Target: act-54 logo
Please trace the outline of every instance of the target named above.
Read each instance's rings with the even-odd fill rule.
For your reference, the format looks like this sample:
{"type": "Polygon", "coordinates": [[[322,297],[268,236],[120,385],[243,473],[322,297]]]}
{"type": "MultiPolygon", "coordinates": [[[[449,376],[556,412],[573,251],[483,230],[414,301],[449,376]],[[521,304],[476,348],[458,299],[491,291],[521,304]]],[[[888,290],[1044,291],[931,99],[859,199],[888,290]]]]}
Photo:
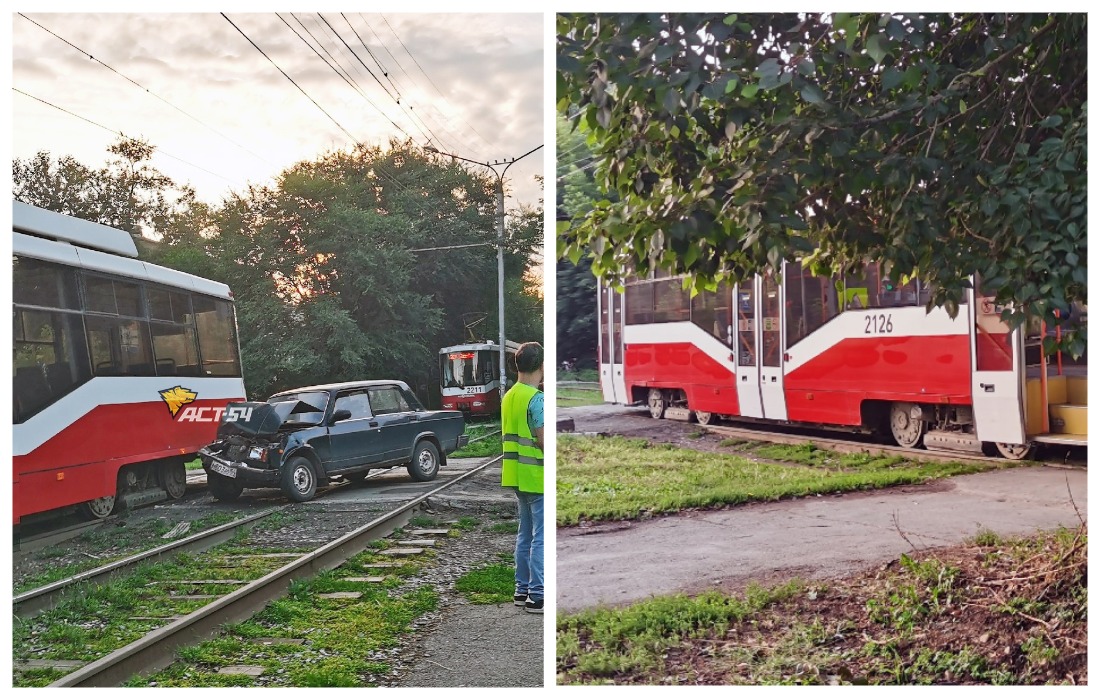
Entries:
{"type": "Polygon", "coordinates": [[[189,405],[197,399],[197,393],[178,385],[169,389],[161,390],[159,394],[166,404],[171,415],[180,422],[220,422],[224,414],[227,422],[247,421],[251,419],[252,407],[244,406],[223,407],[207,406],[198,407],[189,405]]]}

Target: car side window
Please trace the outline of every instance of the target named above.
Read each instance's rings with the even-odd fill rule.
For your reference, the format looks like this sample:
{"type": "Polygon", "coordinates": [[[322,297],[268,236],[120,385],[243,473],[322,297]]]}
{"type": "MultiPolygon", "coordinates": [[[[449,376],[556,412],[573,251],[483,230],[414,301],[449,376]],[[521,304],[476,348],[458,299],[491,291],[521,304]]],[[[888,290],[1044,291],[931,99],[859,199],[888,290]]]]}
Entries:
{"type": "Polygon", "coordinates": [[[398,390],[394,387],[383,387],[370,389],[368,391],[375,415],[382,415],[391,413],[406,412],[411,410],[408,404],[398,390]]]}
{"type": "Polygon", "coordinates": [[[366,393],[360,392],[338,396],[335,404],[334,411],[345,409],[351,412],[351,420],[371,417],[370,404],[366,393]]]}

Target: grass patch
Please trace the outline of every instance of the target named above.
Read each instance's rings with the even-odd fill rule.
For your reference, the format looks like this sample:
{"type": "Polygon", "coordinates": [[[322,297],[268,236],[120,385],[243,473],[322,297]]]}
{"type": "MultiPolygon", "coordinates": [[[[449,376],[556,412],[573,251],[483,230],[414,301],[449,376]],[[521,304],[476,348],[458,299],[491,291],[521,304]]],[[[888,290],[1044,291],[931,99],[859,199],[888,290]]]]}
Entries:
{"type": "Polygon", "coordinates": [[[659,672],[666,654],[687,639],[724,635],[732,622],[741,620],[776,601],[796,594],[802,587],[797,581],[772,589],[753,587],[742,597],[730,597],[714,592],[691,598],[682,595],[658,597],[623,609],[601,609],[559,617],[557,628],[557,646],[559,683],[596,682],[611,680],[630,682],[634,679],[647,678],[637,682],[653,682],[651,675],[659,672]]]}
{"type": "Polygon", "coordinates": [[[495,523],[486,528],[489,532],[501,534],[517,534],[519,525],[517,521],[513,520],[509,521],[495,523]]]}
{"type": "Polygon", "coordinates": [[[498,429],[498,434],[487,437],[476,442],[473,442],[449,455],[451,457],[459,458],[480,457],[487,457],[501,455],[503,449],[501,436],[498,429]]]}
{"type": "MultiPolygon", "coordinates": [[[[236,515],[224,512],[215,512],[192,522],[188,531],[170,540],[161,538],[178,524],[167,518],[161,518],[151,521],[144,521],[140,527],[115,527],[103,526],[85,533],[73,541],[80,546],[88,546],[97,550],[98,558],[89,557],[73,562],[52,566],[48,564],[40,570],[14,583],[14,593],[22,593],[125,558],[140,551],[165,544],[238,519],[236,515]]],[[[42,550],[38,555],[39,559],[47,562],[51,559],[67,556],[71,551],[63,545],[42,550]]]]}
{"type": "Polygon", "coordinates": [[[494,604],[508,602],[512,600],[515,584],[515,568],[504,564],[491,564],[465,574],[456,581],[455,588],[466,596],[474,604],[494,604]]]}
{"type": "Polygon", "coordinates": [[[602,405],[604,402],[602,392],[600,388],[564,387],[560,385],[556,387],[556,405],[559,407],[574,407],[579,406],[602,405]]]}
{"type": "Polygon", "coordinates": [[[793,464],[762,464],[740,456],[695,451],[664,444],[652,444],[643,439],[608,438],[562,435],[558,438],[557,477],[557,524],[574,525],[583,520],[610,520],[629,519],[699,507],[707,507],[926,482],[937,478],[1001,468],[987,463],[949,462],[921,462],[862,454],[840,454],[807,446],[770,446],[763,448],[775,459],[793,464]]]}
{"type": "Polygon", "coordinates": [[[824,585],[793,582],[771,590],[751,589],[739,598],[710,593],[693,598],[681,596],[658,598],[617,610],[595,610],[559,618],[557,664],[559,684],[794,685],[1083,684],[1087,683],[1087,537],[1084,524],[1075,530],[1061,530],[983,545],[974,542],[902,559],[886,567],[876,567],[824,585]],[[996,559],[983,556],[993,549],[1001,553],[996,559]]]}

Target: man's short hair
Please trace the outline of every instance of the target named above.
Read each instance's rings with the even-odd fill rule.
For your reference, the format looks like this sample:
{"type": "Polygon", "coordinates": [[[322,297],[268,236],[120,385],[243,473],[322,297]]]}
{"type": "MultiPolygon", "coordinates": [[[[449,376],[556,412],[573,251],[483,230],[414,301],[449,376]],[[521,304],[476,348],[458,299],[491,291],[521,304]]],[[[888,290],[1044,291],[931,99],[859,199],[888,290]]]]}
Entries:
{"type": "Polygon", "coordinates": [[[529,342],[521,345],[516,351],[515,358],[517,368],[520,372],[529,373],[536,371],[543,366],[544,356],[544,352],[542,346],[536,342],[529,342]]]}

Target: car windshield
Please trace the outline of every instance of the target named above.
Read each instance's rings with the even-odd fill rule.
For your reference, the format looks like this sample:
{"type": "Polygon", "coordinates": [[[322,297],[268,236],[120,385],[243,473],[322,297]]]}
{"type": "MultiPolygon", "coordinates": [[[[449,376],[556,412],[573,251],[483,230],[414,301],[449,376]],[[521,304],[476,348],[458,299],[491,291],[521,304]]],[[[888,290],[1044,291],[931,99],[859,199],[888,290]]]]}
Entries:
{"type": "Polygon", "coordinates": [[[298,405],[285,421],[283,425],[312,425],[320,423],[323,419],[325,410],[329,400],[329,393],[325,391],[309,391],[305,392],[291,392],[274,395],[266,402],[270,404],[297,401],[298,405]]]}

